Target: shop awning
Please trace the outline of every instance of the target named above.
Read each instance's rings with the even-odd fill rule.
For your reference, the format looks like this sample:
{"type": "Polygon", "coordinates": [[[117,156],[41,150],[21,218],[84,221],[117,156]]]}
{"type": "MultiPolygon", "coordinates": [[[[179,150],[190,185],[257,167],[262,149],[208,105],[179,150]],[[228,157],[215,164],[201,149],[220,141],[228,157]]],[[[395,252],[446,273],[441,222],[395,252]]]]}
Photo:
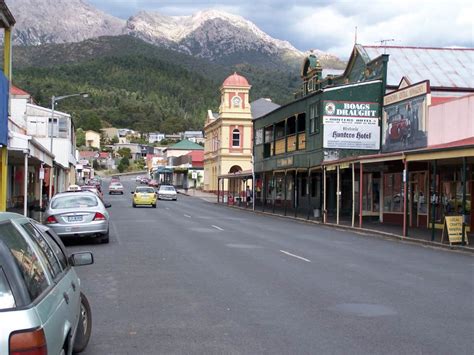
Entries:
{"type": "Polygon", "coordinates": [[[448,143],[430,146],[424,149],[410,152],[405,152],[407,162],[408,161],[421,161],[432,160],[449,159],[467,157],[474,157],[474,137],[465,139],[451,142],[448,143]]]}
{"type": "Polygon", "coordinates": [[[218,176],[219,180],[221,178],[232,178],[251,179],[252,177],[252,172],[251,170],[248,170],[244,171],[240,171],[235,173],[231,173],[218,176]]]}

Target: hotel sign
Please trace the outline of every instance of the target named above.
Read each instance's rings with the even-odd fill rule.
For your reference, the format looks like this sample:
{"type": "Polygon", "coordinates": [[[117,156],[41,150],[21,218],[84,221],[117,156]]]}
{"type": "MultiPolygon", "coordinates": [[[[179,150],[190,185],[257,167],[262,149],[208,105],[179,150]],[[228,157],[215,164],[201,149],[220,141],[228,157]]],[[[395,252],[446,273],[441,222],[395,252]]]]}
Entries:
{"type": "Polygon", "coordinates": [[[323,148],[352,149],[379,150],[380,146],[379,107],[379,103],[367,102],[324,101],[324,106],[323,125],[324,123],[323,148]]]}
{"type": "Polygon", "coordinates": [[[282,158],[277,160],[276,163],[277,167],[285,167],[293,165],[293,157],[288,157],[286,158],[282,158]]]}

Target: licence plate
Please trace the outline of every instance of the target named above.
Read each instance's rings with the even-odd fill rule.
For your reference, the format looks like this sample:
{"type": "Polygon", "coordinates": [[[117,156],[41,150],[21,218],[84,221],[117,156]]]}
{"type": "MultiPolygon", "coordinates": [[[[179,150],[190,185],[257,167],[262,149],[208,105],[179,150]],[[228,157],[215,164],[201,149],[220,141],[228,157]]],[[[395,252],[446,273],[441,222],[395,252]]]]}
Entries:
{"type": "Polygon", "coordinates": [[[82,221],[82,216],[69,216],[68,218],[68,222],[75,222],[82,221]]]}

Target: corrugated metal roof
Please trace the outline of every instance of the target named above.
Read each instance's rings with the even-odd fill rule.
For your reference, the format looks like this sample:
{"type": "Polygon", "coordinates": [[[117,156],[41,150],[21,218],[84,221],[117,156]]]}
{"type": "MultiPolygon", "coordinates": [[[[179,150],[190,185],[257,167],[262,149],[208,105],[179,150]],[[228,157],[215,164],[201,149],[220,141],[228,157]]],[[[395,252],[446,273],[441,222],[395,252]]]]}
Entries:
{"type": "Polygon", "coordinates": [[[430,87],[457,88],[474,88],[474,48],[439,48],[417,47],[383,46],[362,46],[372,61],[373,60],[383,54],[389,54],[387,85],[392,86],[397,86],[405,75],[413,84],[424,80],[430,80],[430,87]]]}
{"type": "Polygon", "coordinates": [[[253,119],[256,119],[263,116],[281,106],[275,103],[274,103],[269,99],[263,98],[261,98],[257,100],[250,103],[253,119]]]}

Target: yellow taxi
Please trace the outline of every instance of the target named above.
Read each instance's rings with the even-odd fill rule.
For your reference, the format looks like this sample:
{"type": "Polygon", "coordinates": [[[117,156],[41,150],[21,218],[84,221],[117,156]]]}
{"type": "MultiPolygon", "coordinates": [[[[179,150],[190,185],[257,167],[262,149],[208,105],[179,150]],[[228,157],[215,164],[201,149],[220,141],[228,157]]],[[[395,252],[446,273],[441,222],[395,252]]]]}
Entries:
{"type": "Polygon", "coordinates": [[[157,195],[154,188],[152,187],[147,187],[137,186],[134,192],[132,192],[133,196],[133,202],[132,204],[134,208],[138,206],[139,205],[150,205],[154,208],[156,208],[157,196],[157,195]]]}

